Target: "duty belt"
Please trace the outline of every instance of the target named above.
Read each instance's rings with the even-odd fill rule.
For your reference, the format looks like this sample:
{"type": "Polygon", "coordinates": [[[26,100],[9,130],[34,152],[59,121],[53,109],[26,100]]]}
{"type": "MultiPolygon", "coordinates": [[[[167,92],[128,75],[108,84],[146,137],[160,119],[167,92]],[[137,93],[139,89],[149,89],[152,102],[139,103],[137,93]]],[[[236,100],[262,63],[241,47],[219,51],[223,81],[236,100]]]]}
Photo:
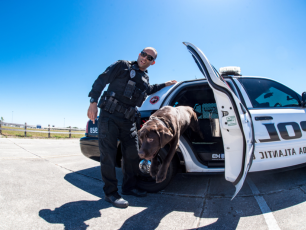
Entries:
{"type": "Polygon", "coordinates": [[[104,100],[99,103],[99,108],[103,109],[108,112],[112,114],[115,111],[125,114],[125,118],[130,120],[134,122],[135,120],[135,116],[138,111],[136,108],[136,107],[129,106],[124,104],[120,102],[116,99],[112,97],[105,97],[104,100]]]}

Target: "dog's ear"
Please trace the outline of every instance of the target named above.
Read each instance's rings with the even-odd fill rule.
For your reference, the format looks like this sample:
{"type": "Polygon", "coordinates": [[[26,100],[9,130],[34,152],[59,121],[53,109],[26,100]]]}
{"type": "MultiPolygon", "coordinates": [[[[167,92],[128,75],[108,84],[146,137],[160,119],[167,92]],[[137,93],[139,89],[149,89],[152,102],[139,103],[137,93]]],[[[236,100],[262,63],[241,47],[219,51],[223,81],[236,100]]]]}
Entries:
{"type": "Polygon", "coordinates": [[[164,127],[162,129],[158,130],[158,132],[160,139],[160,145],[162,149],[173,137],[173,134],[170,132],[168,128],[164,127]]]}

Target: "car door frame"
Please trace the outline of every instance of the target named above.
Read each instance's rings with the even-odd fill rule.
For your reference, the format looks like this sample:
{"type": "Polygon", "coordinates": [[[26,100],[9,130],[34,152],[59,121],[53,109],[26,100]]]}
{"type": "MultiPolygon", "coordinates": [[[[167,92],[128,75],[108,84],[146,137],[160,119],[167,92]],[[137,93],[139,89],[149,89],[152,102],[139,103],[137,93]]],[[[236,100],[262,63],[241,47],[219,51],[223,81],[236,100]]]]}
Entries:
{"type": "MultiPolygon", "coordinates": [[[[191,54],[203,75],[205,76],[209,84],[213,91],[216,99],[217,96],[213,90],[219,91],[227,96],[230,101],[232,106],[238,123],[242,138],[242,157],[241,168],[239,173],[237,177],[232,183],[235,185],[236,189],[235,193],[232,198],[233,199],[241,189],[245,179],[247,173],[250,168],[252,163],[255,145],[254,144],[254,131],[252,119],[248,109],[244,107],[242,103],[226,84],[227,83],[223,82],[224,87],[220,85],[221,77],[218,78],[212,67],[207,59],[203,53],[197,47],[190,43],[184,42],[183,44],[187,46],[187,48],[191,54]],[[250,122],[251,140],[246,136],[244,128],[242,124],[241,117],[242,114],[244,114],[246,122],[250,122]],[[249,149],[248,153],[250,158],[246,159],[247,148],[249,149]],[[236,103],[240,104],[240,109],[238,106],[236,103]],[[236,97],[236,100],[233,98],[236,97]]],[[[220,117],[219,108],[218,110],[219,115],[220,117]]],[[[227,170],[225,167],[225,172],[227,170]]]]}

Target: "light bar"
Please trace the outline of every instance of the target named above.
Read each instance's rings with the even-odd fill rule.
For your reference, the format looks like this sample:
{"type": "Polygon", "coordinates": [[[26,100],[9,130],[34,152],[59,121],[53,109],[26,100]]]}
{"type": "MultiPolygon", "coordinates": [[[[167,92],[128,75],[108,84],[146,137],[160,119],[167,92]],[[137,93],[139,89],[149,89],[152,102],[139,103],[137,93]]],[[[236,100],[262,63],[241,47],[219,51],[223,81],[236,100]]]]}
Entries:
{"type": "Polygon", "coordinates": [[[222,75],[241,75],[241,71],[240,67],[233,66],[229,66],[227,67],[222,67],[219,69],[219,73],[222,75]]]}

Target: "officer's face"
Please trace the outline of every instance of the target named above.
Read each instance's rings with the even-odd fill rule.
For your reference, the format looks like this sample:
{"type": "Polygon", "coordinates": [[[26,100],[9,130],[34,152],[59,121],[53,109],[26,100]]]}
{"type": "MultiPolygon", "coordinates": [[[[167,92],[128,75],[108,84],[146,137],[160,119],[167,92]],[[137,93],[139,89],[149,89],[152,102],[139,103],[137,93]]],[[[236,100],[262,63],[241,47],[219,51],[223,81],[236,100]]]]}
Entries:
{"type": "MultiPolygon", "coordinates": [[[[150,65],[154,65],[155,63],[155,61],[154,60],[150,61],[146,58],[148,57],[143,57],[139,54],[137,62],[140,69],[140,70],[145,71],[150,65]]],[[[155,52],[153,50],[149,49],[142,50],[145,52],[149,55],[150,55],[155,58],[155,52]]]]}

